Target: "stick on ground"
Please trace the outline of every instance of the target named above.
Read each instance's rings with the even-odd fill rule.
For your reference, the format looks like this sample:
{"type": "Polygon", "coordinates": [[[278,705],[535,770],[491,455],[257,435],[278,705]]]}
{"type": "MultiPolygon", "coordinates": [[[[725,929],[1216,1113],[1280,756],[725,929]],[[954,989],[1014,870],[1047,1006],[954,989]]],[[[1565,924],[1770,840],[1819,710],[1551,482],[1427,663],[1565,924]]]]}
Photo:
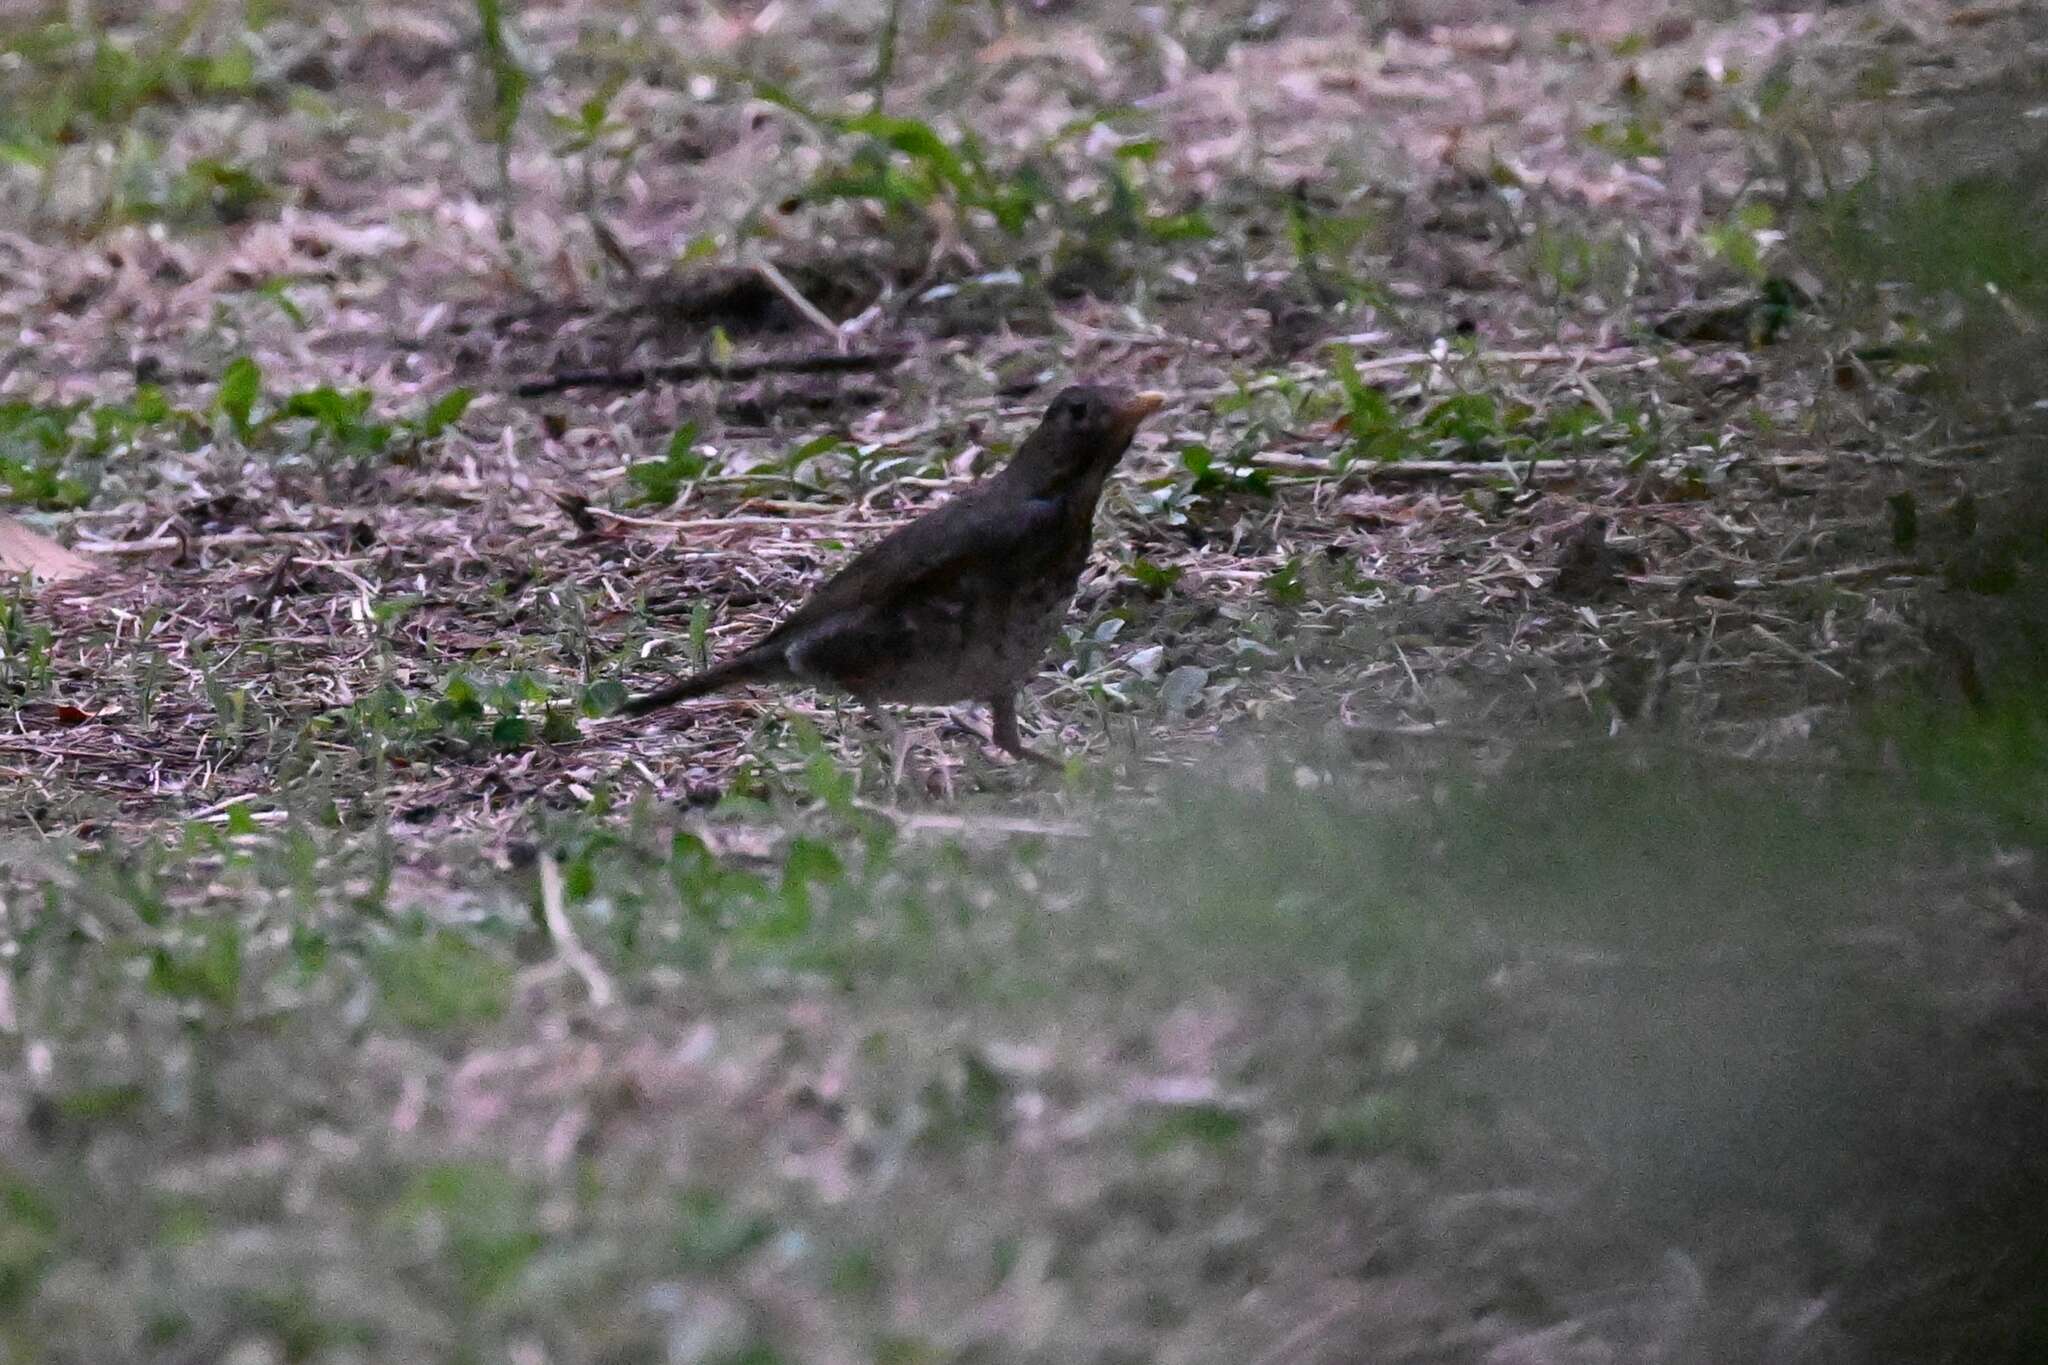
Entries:
{"type": "Polygon", "coordinates": [[[677,361],[650,366],[608,370],[563,371],[521,382],[513,391],[516,397],[544,396],[576,388],[636,388],[659,382],[675,382],[708,378],[739,381],[774,373],[797,374],[847,373],[891,369],[909,356],[908,348],[897,347],[858,352],[818,352],[737,360],[722,364],[709,360],[677,361]]]}

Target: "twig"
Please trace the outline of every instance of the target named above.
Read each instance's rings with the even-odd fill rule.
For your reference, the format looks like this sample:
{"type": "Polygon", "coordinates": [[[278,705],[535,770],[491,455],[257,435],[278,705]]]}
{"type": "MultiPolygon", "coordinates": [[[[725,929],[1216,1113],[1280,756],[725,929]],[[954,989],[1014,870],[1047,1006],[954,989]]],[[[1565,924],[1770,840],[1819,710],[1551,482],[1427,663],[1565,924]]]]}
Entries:
{"type": "MultiPolygon", "coordinates": [[[[814,513],[770,516],[736,514],[684,520],[668,520],[630,515],[592,506],[586,509],[588,515],[627,525],[668,530],[713,530],[735,527],[800,528],[823,521],[850,522],[845,508],[822,508],[814,513]]],[[[861,518],[858,524],[864,529],[891,529],[903,523],[901,519],[879,519],[861,518]]]]}
{"type": "MultiPolygon", "coordinates": [[[[1446,368],[1460,364],[1569,365],[1576,371],[1593,368],[1612,370],[1651,369],[1665,362],[1665,353],[1647,354],[1640,349],[1623,347],[1598,350],[1573,350],[1554,348],[1511,351],[1409,351],[1386,356],[1355,359],[1354,366],[1359,375],[1395,373],[1426,365],[1446,368]]],[[[1183,388],[1182,397],[1215,397],[1239,393],[1241,384],[1183,388]]],[[[1331,346],[1359,343],[1362,337],[1330,337],[1325,344],[1331,346]]]]}
{"type": "MultiPolygon", "coordinates": [[[[244,804],[251,799],[248,793],[225,798],[183,817],[188,822],[209,821],[217,819],[225,820],[232,807],[244,804]]],[[[287,818],[287,811],[263,811],[249,810],[248,814],[252,819],[260,821],[275,821],[287,818]]]]}
{"type": "Polygon", "coordinates": [[[618,267],[630,282],[639,283],[643,277],[631,254],[613,231],[594,210],[585,215],[594,239],[605,256],[618,267]]]}
{"type": "MultiPolygon", "coordinates": [[[[1874,564],[1851,566],[1820,572],[1772,580],[1758,580],[1761,586],[1786,587],[1825,582],[1837,583],[1898,576],[1924,576],[1935,572],[1928,564],[1914,560],[1893,560],[1874,564]]],[[[1737,580],[1738,586],[1748,586],[1741,580],[1737,580]]]]}
{"type": "Polygon", "coordinates": [[[1438,460],[1354,461],[1340,470],[1324,459],[1280,452],[1260,452],[1249,461],[1253,467],[1277,472],[1369,481],[1419,481],[1435,479],[1495,481],[1504,478],[1517,482],[1574,479],[1601,472],[1619,472],[1627,468],[1627,457],[1589,457],[1548,459],[1512,464],[1501,460],[1481,461],[1438,460]]]}
{"type": "Polygon", "coordinates": [[[1428,702],[1427,696],[1406,653],[1396,641],[1393,648],[1410,684],[1418,703],[1427,706],[1428,702]]]}
{"type": "Polygon", "coordinates": [[[1759,623],[1752,623],[1751,630],[1779,651],[1795,661],[1802,662],[1846,683],[1848,679],[1845,675],[1816,656],[1801,649],[1775,634],[1759,623]]]}
{"type": "Polygon", "coordinates": [[[615,991],[607,975],[580,942],[566,913],[563,880],[560,865],[552,855],[539,859],[540,885],[544,923],[561,959],[585,984],[590,1003],[596,1009],[606,1009],[615,997],[615,991]]]}
{"type": "Polygon", "coordinates": [[[752,260],[753,269],[803,317],[831,339],[838,353],[846,353],[849,339],[840,326],[808,299],[776,265],[764,256],[755,255],[752,260]]]}
{"type": "Polygon", "coordinates": [[[721,364],[707,360],[669,362],[653,366],[607,370],[563,371],[521,382],[512,390],[516,397],[539,397],[581,387],[631,389],[659,382],[675,382],[712,378],[735,382],[773,373],[802,374],[844,373],[894,368],[909,356],[908,348],[892,347],[867,351],[815,353],[760,357],[721,364]]]}
{"type": "MultiPolygon", "coordinates": [[[[1869,564],[1848,566],[1819,572],[1776,578],[1757,575],[1726,578],[1727,586],[1746,592],[1767,589],[1778,589],[1825,583],[1846,583],[1895,577],[1917,577],[1931,575],[1935,569],[1918,560],[1894,560],[1869,564]]],[[[1692,575],[1645,574],[1633,576],[1634,581],[1644,586],[1656,588],[1678,588],[1695,579],[1692,575]]]]}
{"type": "Polygon", "coordinates": [[[1344,1319],[1360,1312],[1364,1305],[1361,1296],[1354,1291],[1322,1311],[1300,1323],[1273,1346],[1256,1358],[1254,1365],[1283,1365],[1304,1358],[1306,1351],[1344,1319]]]}
{"type": "Polygon", "coordinates": [[[227,532],[205,537],[175,536],[158,536],[132,541],[112,541],[80,540],[73,548],[85,553],[114,556],[151,553],[164,550],[188,548],[203,549],[221,546],[267,544],[290,539],[322,536],[322,531],[253,532],[247,531],[227,532]]]}
{"type": "Polygon", "coordinates": [[[904,834],[930,833],[973,836],[979,834],[1018,835],[1063,838],[1086,838],[1091,832],[1087,826],[1074,822],[1052,821],[1032,818],[989,815],[952,815],[934,812],[901,813],[886,807],[868,807],[883,815],[899,819],[898,832],[904,834]]]}
{"type": "MultiPolygon", "coordinates": [[[[1424,364],[1447,365],[1467,360],[1477,363],[1537,364],[1573,364],[1580,367],[1625,368],[1655,366],[1659,357],[1645,355],[1636,348],[1616,348],[1604,350],[1568,350],[1557,347],[1516,351],[1466,351],[1447,349],[1441,353],[1430,351],[1411,351],[1388,356],[1355,360],[1354,365],[1359,374],[1401,370],[1424,364]]],[[[1330,339],[1327,345],[1351,344],[1352,338],[1339,337],[1330,339]]]]}

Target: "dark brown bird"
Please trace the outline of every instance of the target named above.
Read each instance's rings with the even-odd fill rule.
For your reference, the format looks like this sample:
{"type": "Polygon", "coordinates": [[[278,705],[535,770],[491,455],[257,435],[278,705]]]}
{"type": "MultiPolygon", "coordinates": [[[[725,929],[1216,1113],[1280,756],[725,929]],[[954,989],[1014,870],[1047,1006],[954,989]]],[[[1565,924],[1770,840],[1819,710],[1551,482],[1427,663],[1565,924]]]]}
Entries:
{"type": "Polygon", "coordinates": [[[836,687],[864,704],[891,740],[898,777],[905,754],[901,733],[878,703],[983,701],[991,710],[994,743],[1013,756],[1055,766],[1059,762],[1024,747],[1018,728],[1015,692],[1038,668],[1074,593],[1091,545],[1095,510],[1105,482],[1144,419],[1163,404],[1163,394],[1082,385],[1060,392],[1042,422],[1003,469],[947,503],[887,536],[846,566],[761,641],[705,671],[625,702],[622,713],[636,716],[685,699],[748,683],[797,683],[836,687]]]}

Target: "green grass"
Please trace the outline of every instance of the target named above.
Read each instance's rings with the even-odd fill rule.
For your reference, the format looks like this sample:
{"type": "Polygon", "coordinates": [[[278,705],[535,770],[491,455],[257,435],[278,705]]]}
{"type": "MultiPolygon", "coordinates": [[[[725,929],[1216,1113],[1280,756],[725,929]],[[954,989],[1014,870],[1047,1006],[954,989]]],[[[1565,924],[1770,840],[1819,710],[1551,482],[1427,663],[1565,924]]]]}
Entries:
{"type": "Polygon", "coordinates": [[[937,1297],[910,1339],[943,1334],[941,1303],[1003,1283],[1028,1245],[1052,1256],[1029,1282],[1072,1305],[1055,1342],[1118,1329],[1125,1218],[1153,1228],[1152,1292],[1201,1301],[1201,1270],[1257,1259],[1333,1213],[1320,1182],[1346,1171],[1528,1167],[1540,1184],[1555,1161],[1603,1161],[1633,1190],[1609,1226],[1567,1226],[1565,1264],[1662,1228],[1669,1198],[1763,1206],[1786,1195],[1773,1163],[1861,1162],[1891,1116],[1881,1103],[1842,1108],[1841,1085],[1915,1031],[1916,987],[1882,955],[1839,948],[1899,920],[1931,855],[1969,857],[1948,811],[1899,791],[1590,753],[1378,791],[1312,761],[1251,768],[1263,790],[1188,787],[1141,814],[1103,807],[1083,838],[936,844],[900,837],[831,788],[767,858],[721,856],[653,810],[617,823],[563,815],[535,851],[561,864],[567,919],[622,1003],[592,1015],[539,919],[539,880],[442,847],[433,856],[470,894],[414,902],[362,838],[303,823],[201,834],[182,848],[10,859],[4,947],[20,1036],[53,1047],[53,1067],[26,1090],[38,1139],[10,1153],[0,1264],[16,1352],[92,1349],[144,1356],[250,1335],[292,1351],[348,1341],[385,1358],[490,1358],[534,1328],[590,1349],[659,1339],[661,1286],[678,1273],[717,1340],[801,1358],[822,1339],[877,1352],[902,1335],[847,1286],[905,1276],[937,1297]],[[1792,1150],[1756,1144],[1737,1075],[1699,1067],[1741,1056],[1763,1069],[1779,1104],[1811,1103],[1854,1120],[1845,1136],[1802,1125],[1792,1150]],[[1047,1204],[1032,1172],[1044,1128],[1090,1114],[1055,1150],[1093,1170],[1093,1196],[1047,1204]],[[1584,991],[1548,1045],[1501,1012],[1502,971],[1528,989],[1584,991]],[[1162,1074],[1198,1086],[1181,1098],[1101,1100],[1162,1074]],[[771,1310],[789,1292],[835,1306],[801,1329],[771,1310]],[[1552,1137],[1532,1149],[1516,1114],[1545,1115],[1552,1137]],[[676,1104],[702,1087],[738,1087],[727,1102],[676,1104]],[[153,1226],[148,1210],[175,1195],[176,1219],[153,1226]]]}

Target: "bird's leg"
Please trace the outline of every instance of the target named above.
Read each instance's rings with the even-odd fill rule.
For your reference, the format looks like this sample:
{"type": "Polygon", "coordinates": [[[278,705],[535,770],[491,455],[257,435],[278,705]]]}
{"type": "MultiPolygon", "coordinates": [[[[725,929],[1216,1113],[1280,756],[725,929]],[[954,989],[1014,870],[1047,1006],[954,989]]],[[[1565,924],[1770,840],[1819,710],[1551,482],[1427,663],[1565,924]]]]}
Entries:
{"type": "Polygon", "coordinates": [[[879,703],[867,698],[860,698],[861,703],[887,739],[891,754],[891,790],[900,790],[909,751],[909,737],[902,727],[879,703]]]}
{"type": "Polygon", "coordinates": [[[989,700],[994,743],[1003,751],[1013,757],[1055,769],[1064,769],[1064,761],[1040,753],[1024,746],[1019,728],[1014,694],[1003,694],[989,700]]]}

